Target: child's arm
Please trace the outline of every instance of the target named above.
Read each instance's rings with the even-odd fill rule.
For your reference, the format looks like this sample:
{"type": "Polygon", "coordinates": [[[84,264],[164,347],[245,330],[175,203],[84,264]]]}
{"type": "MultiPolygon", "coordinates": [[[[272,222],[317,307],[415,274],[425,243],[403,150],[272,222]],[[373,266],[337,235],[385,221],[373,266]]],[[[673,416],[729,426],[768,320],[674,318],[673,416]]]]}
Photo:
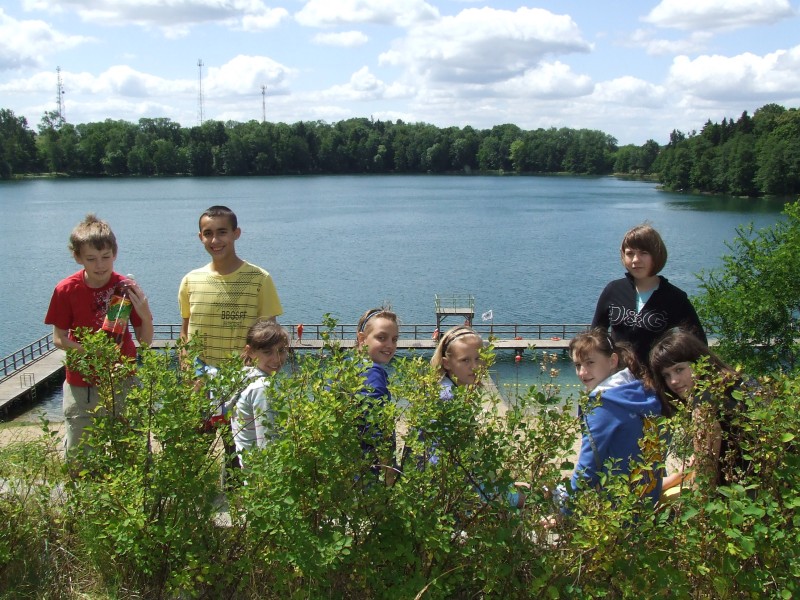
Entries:
{"type": "Polygon", "coordinates": [[[83,351],[83,348],[81,344],[69,338],[68,331],[55,326],[53,326],[53,337],[55,346],[62,350],[68,350],[73,349],[83,351]]]}
{"type": "Polygon", "coordinates": [[[154,335],[153,318],[149,305],[147,297],[137,284],[133,283],[128,289],[128,292],[133,308],[141,320],[140,326],[134,326],[134,331],[139,344],[148,346],[152,344],[154,335]]]}
{"type": "Polygon", "coordinates": [[[274,430],[274,416],[271,411],[270,407],[270,403],[267,397],[267,386],[265,381],[265,385],[259,388],[253,401],[253,415],[255,428],[256,446],[263,449],[271,439],[272,434],[274,430]]]}

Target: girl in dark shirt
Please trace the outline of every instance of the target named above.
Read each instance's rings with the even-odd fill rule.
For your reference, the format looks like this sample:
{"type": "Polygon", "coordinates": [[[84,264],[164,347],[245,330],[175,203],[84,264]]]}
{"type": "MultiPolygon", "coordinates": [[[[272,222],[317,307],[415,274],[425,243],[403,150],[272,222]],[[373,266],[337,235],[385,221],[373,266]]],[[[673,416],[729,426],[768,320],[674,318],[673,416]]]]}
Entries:
{"type": "Polygon", "coordinates": [[[693,331],[703,342],[707,341],[697,314],[686,293],[672,284],[665,277],[658,275],[667,262],[667,249],[659,233],[651,225],[643,224],[628,231],[623,238],[620,249],[621,261],[627,272],[624,278],[612,281],[605,287],[598,300],[591,326],[609,330],[615,342],[623,341],[631,343],[640,363],[646,366],[650,349],[660,335],[671,328],[679,326],[693,331]]]}

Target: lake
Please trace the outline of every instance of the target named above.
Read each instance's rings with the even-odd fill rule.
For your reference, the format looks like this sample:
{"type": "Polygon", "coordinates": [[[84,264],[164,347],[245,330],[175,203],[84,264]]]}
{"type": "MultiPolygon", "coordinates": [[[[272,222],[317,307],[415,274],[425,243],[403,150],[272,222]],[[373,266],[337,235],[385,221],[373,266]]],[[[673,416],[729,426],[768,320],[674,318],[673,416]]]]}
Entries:
{"type": "MultiPolygon", "coordinates": [[[[591,320],[596,300],[606,282],[623,274],[617,249],[625,230],[646,220],[660,231],[670,252],[663,275],[691,294],[698,291],[697,272],[718,267],[738,226],[752,222],[759,228],[778,221],[782,202],[674,194],[659,191],[654,183],[605,177],[511,176],[319,176],[311,177],[31,180],[0,183],[0,201],[7,226],[1,241],[5,267],[1,284],[4,318],[0,327],[0,355],[7,355],[48,332],[43,320],[55,283],[78,269],[67,248],[69,232],[89,211],[110,222],[120,247],[115,270],[133,274],[148,295],[156,323],[180,323],[176,290],[183,274],[209,261],[197,235],[199,213],[212,204],[226,204],[238,214],[242,235],[236,246],[239,255],[271,272],[284,307],[281,323],[319,323],[326,312],[346,323],[354,323],[367,308],[389,301],[405,323],[435,323],[434,294],[473,294],[478,315],[491,309],[496,323],[585,323],[591,320]]],[[[511,359],[508,376],[515,377],[511,359]]]]}

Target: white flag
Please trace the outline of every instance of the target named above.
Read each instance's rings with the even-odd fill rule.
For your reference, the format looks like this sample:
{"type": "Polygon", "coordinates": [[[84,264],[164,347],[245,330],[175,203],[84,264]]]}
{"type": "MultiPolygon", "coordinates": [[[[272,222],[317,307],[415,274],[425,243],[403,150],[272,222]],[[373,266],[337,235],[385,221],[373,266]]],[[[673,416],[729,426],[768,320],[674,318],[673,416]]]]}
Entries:
{"type": "Polygon", "coordinates": [[[482,320],[485,321],[493,320],[493,312],[490,308],[490,310],[485,312],[481,315],[482,320]]]}

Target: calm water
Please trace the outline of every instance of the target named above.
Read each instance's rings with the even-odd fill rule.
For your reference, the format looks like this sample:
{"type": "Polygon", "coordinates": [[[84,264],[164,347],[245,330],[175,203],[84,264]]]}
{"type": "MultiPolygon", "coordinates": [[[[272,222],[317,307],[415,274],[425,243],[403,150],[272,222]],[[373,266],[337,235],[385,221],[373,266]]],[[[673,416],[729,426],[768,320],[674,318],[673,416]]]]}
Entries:
{"type": "MultiPolygon", "coordinates": [[[[0,242],[5,267],[0,287],[4,317],[0,327],[0,355],[7,355],[48,332],[42,321],[55,283],[78,268],[65,248],[71,228],[89,211],[109,221],[121,247],[115,267],[120,273],[133,273],[148,295],[156,323],[178,323],[177,288],[183,274],[209,260],[197,236],[197,216],[211,204],[228,204],[238,215],[243,233],[236,246],[240,256],[271,271],[284,306],[283,323],[319,323],[324,312],[352,324],[365,309],[388,300],[406,323],[435,323],[434,294],[469,293],[475,295],[477,315],[492,309],[495,323],[584,323],[590,321],[598,294],[607,281],[622,275],[617,246],[626,229],[648,219],[663,235],[671,256],[662,274],[691,294],[699,289],[695,273],[719,266],[737,226],[752,222],[759,227],[773,224],[780,216],[781,204],[672,194],[658,191],[654,184],[609,178],[440,176],[385,176],[381,177],[335,177],[103,180],[39,180],[0,183],[0,199],[6,228],[0,242]]],[[[511,360],[506,379],[517,377],[511,360]]]]}

